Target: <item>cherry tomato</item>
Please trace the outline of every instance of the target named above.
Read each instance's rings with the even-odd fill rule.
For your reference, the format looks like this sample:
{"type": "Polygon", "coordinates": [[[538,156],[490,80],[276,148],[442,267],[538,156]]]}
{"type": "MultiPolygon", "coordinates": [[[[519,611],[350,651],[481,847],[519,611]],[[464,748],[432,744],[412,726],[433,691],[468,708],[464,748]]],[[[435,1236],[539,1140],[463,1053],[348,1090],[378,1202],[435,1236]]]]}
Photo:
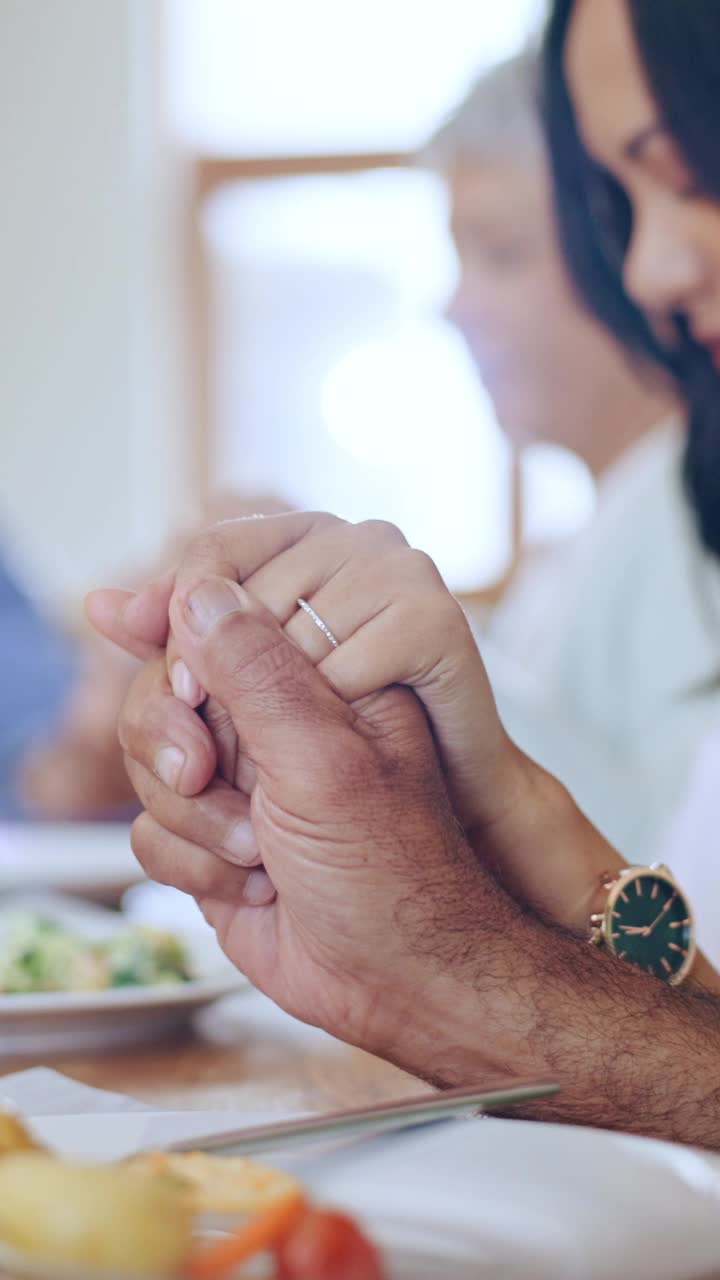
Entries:
{"type": "Polygon", "coordinates": [[[350,1217],[342,1213],[320,1210],[309,1210],[282,1244],[277,1255],[278,1269],[277,1274],[278,1280],[384,1280],[384,1273],[379,1253],[350,1217]]]}

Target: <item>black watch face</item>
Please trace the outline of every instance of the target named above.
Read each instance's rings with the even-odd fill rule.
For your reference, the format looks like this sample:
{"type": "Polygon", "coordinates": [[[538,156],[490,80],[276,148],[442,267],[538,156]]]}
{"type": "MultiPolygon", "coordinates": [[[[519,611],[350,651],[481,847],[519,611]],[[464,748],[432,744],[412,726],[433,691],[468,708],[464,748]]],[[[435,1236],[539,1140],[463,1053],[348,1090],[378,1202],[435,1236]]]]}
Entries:
{"type": "Polygon", "coordinates": [[[615,893],[611,908],[611,944],[615,955],[666,981],[676,978],[687,962],[692,944],[692,924],[686,899],[676,886],[662,878],[646,872],[628,881],[615,893]]]}

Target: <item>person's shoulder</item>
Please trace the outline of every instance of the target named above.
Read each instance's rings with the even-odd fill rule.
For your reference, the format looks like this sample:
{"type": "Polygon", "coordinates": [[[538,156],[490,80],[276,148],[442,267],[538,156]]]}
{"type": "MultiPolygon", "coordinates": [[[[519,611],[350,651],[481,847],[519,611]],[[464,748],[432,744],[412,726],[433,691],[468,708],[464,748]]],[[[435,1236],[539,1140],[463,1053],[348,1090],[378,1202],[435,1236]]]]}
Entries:
{"type": "Polygon", "coordinates": [[[663,424],[648,432],[623,453],[609,469],[598,485],[598,516],[602,516],[604,510],[622,506],[637,499],[641,495],[661,501],[676,498],[681,491],[685,433],[681,423],[673,421],[663,424]]]}
{"type": "Polygon", "coordinates": [[[588,554],[594,557],[613,556],[617,551],[628,568],[635,558],[647,569],[647,552],[653,549],[664,554],[675,554],[688,544],[700,548],[684,485],[683,474],[684,438],[678,424],[668,424],[649,433],[619,460],[599,488],[596,514],[588,536],[588,554]]]}

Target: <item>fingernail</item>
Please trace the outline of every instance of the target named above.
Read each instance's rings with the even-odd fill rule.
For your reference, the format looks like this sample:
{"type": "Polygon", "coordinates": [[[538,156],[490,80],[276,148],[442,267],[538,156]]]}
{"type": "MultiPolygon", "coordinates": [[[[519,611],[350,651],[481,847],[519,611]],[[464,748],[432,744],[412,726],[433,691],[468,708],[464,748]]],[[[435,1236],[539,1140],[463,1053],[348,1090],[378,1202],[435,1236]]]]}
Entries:
{"type": "Polygon", "coordinates": [[[171,684],[175,697],[192,707],[196,707],[204,700],[205,694],[203,689],[182,660],[178,660],[173,665],[171,675],[171,684]]]}
{"type": "Polygon", "coordinates": [[[239,865],[247,866],[258,860],[259,854],[257,843],[252,825],[249,819],[241,819],[230,829],[223,841],[223,847],[230,856],[231,860],[239,865]]]}
{"type": "Polygon", "coordinates": [[[186,620],[191,629],[200,636],[208,635],[222,619],[231,614],[241,612],[248,607],[249,600],[241,586],[219,578],[204,582],[195,589],[188,600],[185,609],[186,620]]]}
{"type": "Polygon", "coordinates": [[[263,869],[256,869],[248,873],[243,893],[243,898],[247,905],[254,906],[263,906],[270,905],[276,897],[276,890],[267,872],[263,869]]]}
{"type": "Polygon", "coordinates": [[[175,789],[186,760],[185,753],[175,746],[166,746],[159,749],[155,757],[155,773],[169,788],[175,789]]]}

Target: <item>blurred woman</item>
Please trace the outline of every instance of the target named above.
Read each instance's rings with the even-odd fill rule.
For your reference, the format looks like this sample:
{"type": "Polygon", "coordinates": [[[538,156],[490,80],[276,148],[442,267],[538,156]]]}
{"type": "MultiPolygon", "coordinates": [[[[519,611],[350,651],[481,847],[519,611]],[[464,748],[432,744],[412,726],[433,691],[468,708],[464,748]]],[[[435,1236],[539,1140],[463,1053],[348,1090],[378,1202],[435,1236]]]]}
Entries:
{"type": "Polygon", "coordinates": [[[617,846],[649,860],[681,795],[696,750],[720,709],[720,691],[704,680],[714,669],[717,638],[706,614],[706,592],[720,592],[720,573],[702,548],[681,481],[686,412],[672,373],[659,365],[631,361],[613,332],[584,304],[563,261],[554,217],[551,180],[538,109],[539,62],[528,52],[484,73],[426,148],[422,159],[441,173],[447,183],[460,278],[448,315],[461,331],[506,435],[517,448],[545,442],[569,448],[584,460],[597,482],[597,509],[589,528],[578,538],[526,558],[503,601],[489,621],[472,613],[504,722],[517,743],[565,783],[588,815],[617,846]],[[663,564],[662,576],[647,571],[654,559],[663,564]],[[682,696],[688,686],[703,690],[693,699],[682,696]]]}
{"type": "MultiPolygon", "coordinates": [[[[720,688],[720,586],[716,560],[720,550],[720,153],[716,144],[720,119],[720,5],[708,0],[555,0],[545,44],[544,113],[551,152],[561,239],[573,278],[592,311],[621,339],[639,366],[662,367],[672,378],[690,409],[683,473],[687,513],[704,545],[705,557],[686,562],[686,605],[703,623],[706,642],[675,688],[675,705],[689,717],[706,697],[717,699],[720,688]]],[[[720,870],[708,852],[717,819],[717,730],[701,749],[697,772],[689,784],[687,806],[663,852],[694,896],[699,917],[715,926],[720,910],[720,870]]],[[[675,598],[667,588],[665,560],[648,554],[644,574],[667,607],[647,648],[661,648],[670,662],[684,636],[675,598]]],[[[667,775],[659,775],[655,786],[660,790],[667,775]]]]}

